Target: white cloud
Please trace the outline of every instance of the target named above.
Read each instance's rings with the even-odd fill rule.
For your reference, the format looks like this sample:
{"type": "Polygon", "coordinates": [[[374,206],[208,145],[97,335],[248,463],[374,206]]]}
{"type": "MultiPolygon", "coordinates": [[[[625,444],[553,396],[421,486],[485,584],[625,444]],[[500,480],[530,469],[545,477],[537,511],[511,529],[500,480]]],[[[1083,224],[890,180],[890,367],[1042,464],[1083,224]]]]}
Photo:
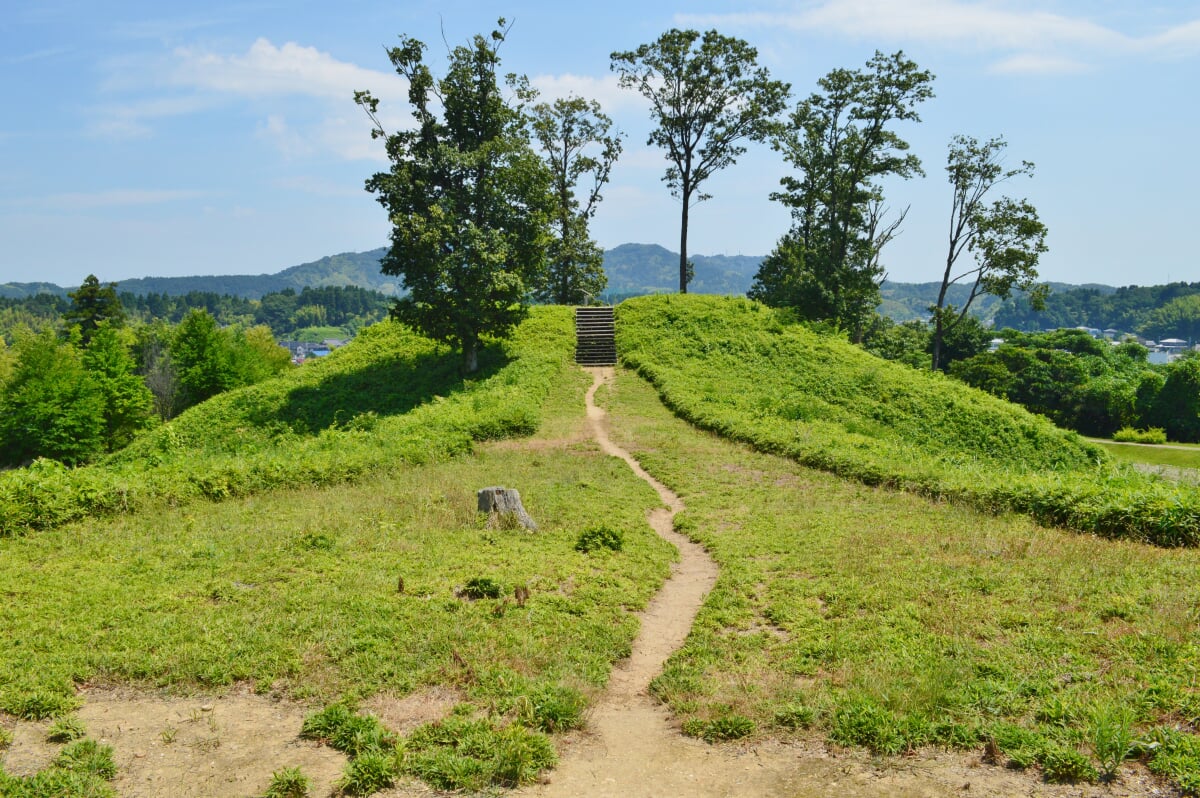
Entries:
{"type": "Polygon", "coordinates": [[[170,80],[178,85],[222,93],[253,97],[289,95],[305,95],[350,103],[356,90],[370,90],[380,97],[404,98],[408,83],[398,75],[363,68],[351,63],[337,60],[327,53],[291,42],[278,46],[260,37],[243,55],[226,55],[189,48],[177,48],[174,53],[177,63],[170,80]]]}
{"type": "Polygon", "coordinates": [[[994,72],[1017,73],[1061,73],[1085,71],[1087,60],[1099,60],[1114,54],[1158,54],[1166,50],[1178,55],[1200,52],[1200,19],[1177,25],[1157,34],[1135,36],[1105,26],[1083,16],[1072,16],[1025,8],[1012,2],[951,0],[907,0],[903,4],[889,0],[822,0],[800,4],[792,12],[676,16],[679,24],[733,28],[771,28],[809,32],[833,33],[844,37],[888,40],[901,43],[922,43],[995,52],[1012,51],[1013,55],[993,66],[994,72]]]}
{"type": "Polygon", "coordinates": [[[606,113],[611,113],[631,107],[642,108],[646,103],[636,91],[619,87],[617,75],[607,75],[598,78],[591,76],[568,74],[559,75],[539,75],[532,78],[530,82],[540,93],[542,98],[549,101],[574,95],[590,100],[598,101],[606,113]]]}

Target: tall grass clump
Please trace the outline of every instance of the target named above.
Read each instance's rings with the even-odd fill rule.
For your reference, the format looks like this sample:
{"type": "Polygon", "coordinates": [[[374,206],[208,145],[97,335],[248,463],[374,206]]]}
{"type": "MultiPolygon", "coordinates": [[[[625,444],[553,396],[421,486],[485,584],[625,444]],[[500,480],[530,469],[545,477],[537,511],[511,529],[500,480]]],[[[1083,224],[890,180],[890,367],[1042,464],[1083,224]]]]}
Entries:
{"type": "Polygon", "coordinates": [[[175,506],[202,499],[222,500],[280,487],[333,485],[372,474],[460,455],[471,450],[474,442],[533,434],[539,424],[539,406],[572,362],[571,318],[566,308],[537,308],[509,340],[491,342],[480,354],[480,370],[468,378],[459,373],[459,355],[395,322],[384,322],[363,330],[350,345],[277,378],[215,397],[135,440],[129,447],[92,466],[72,469],[48,459],[0,475],[0,538],[60,525],[76,520],[137,510],[161,501],[175,506]]]}
{"type": "Polygon", "coordinates": [[[1171,485],[1111,466],[1103,450],[1027,411],[945,377],[879,359],[845,341],[785,322],[777,312],[749,300],[693,295],[662,295],[628,300],[618,307],[618,349],[624,362],[650,381],[671,410],[695,425],[813,467],[874,486],[883,486],[961,502],[987,511],[1025,513],[1044,523],[1112,537],[1125,537],[1171,546],[1200,544],[1200,493],[1185,486],[1171,485]]]}

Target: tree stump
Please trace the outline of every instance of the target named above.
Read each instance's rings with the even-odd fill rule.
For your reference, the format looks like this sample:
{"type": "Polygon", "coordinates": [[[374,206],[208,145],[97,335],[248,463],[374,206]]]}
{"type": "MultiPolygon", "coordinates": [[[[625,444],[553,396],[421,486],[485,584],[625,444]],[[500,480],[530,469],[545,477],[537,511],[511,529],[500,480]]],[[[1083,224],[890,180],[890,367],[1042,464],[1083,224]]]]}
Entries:
{"type": "Polygon", "coordinates": [[[489,513],[488,528],[513,528],[517,525],[535,531],[539,528],[523,507],[519,493],[516,489],[508,489],[502,486],[494,486],[477,490],[478,511],[489,513]]]}

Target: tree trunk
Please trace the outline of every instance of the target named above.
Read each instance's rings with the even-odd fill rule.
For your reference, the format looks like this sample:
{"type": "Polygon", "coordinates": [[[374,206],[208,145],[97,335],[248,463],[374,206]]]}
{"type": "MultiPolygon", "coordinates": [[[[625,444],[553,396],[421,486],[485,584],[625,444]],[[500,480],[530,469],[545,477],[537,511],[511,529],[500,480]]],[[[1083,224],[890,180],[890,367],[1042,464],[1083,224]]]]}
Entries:
{"type": "Polygon", "coordinates": [[[680,293],[687,294],[688,272],[687,242],[688,232],[688,223],[690,199],[690,189],[685,187],[682,193],[681,238],[680,243],[680,260],[679,264],[680,284],[680,293]]]}
{"type": "Polygon", "coordinates": [[[479,512],[487,512],[489,516],[489,527],[512,528],[518,524],[524,528],[536,531],[538,526],[528,514],[522,504],[519,493],[516,489],[508,489],[502,486],[494,486],[477,490],[477,504],[479,512]]]}
{"type": "Polygon", "coordinates": [[[474,373],[478,368],[478,341],[471,340],[469,341],[463,341],[463,372],[467,374],[474,373]]]}

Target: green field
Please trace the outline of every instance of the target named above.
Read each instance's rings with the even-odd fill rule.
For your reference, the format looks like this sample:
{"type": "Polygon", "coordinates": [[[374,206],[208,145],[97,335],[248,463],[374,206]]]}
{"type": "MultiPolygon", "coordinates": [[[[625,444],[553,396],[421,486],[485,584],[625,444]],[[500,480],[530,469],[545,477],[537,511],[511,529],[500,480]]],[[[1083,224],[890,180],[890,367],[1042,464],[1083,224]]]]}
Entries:
{"type": "MultiPolygon", "coordinates": [[[[0,626],[0,709],[12,718],[71,717],[77,684],[109,683],[179,692],[224,690],[235,684],[327,708],[305,727],[353,756],[345,782],[369,794],[379,774],[414,773],[440,789],[478,789],[527,781],[553,762],[552,735],[578,726],[637,632],[636,615],[665,579],[675,552],[644,523],[657,495],[582,434],[585,374],[571,364],[570,312],[540,307],[510,342],[488,346],[476,379],[458,377],[456,355],[387,322],[340,351],[278,380],[218,397],[148,435],[105,463],[73,471],[47,464],[0,475],[0,626]],[[352,711],[360,700],[384,691],[399,695],[444,686],[461,699],[452,717],[399,738],[352,711]],[[491,529],[475,511],[475,489],[496,484],[518,487],[541,531],[491,529]],[[617,551],[579,544],[620,538],[617,551]]],[[[872,358],[838,339],[816,336],[745,300],[662,296],[626,303],[619,310],[621,354],[632,367],[599,397],[612,415],[614,438],[686,501],[676,528],[707,546],[722,572],[688,639],[652,687],[690,734],[714,741],[735,738],[822,738],[888,755],[928,745],[996,752],[996,760],[1062,781],[1100,779],[1135,757],[1185,791],[1200,792],[1200,592],[1196,524],[1197,492],[1115,467],[1099,448],[981,392],[872,358]]],[[[0,795],[103,795],[103,766],[49,769],[39,785],[0,774],[0,795]]]]}

